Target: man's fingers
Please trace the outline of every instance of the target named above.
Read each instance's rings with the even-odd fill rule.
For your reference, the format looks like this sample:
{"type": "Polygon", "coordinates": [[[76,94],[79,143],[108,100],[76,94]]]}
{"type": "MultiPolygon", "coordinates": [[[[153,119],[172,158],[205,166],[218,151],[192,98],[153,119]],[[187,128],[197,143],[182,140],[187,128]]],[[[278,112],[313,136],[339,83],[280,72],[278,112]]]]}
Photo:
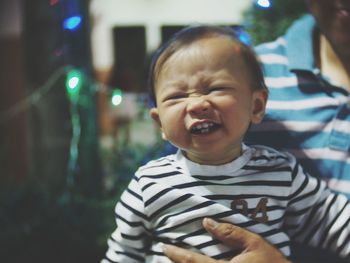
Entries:
{"type": "Polygon", "coordinates": [[[219,223],[206,217],[203,221],[204,228],[216,238],[220,240],[230,247],[237,249],[246,249],[248,244],[250,244],[260,237],[255,234],[249,231],[233,225],[226,223],[219,223]]]}
{"type": "MultiPolygon", "coordinates": [[[[290,263],[282,254],[281,252],[256,234],[231,224],[223,223],[219,223],[207,218],[203,220],[203,225],[208,232],[231,248],[241,250],[240,254],[230,259],[230,262],[235,263],[268,262],[281,263],[290,263]]],[[[195,252],[170,245],[164,245],[163,249],[166,256],[167,256],[175,263],[210,263],[229,262],[227,261],[216,260],[195,252]]]]}
{"type": "Polygon", "coordinates": [[[216,261],[206,256],[184,249],[171,245],[164,245],[163,247],[163,251],[167,257],[168,256],[174,263],[216,263],[219,261],[216,261]]]}

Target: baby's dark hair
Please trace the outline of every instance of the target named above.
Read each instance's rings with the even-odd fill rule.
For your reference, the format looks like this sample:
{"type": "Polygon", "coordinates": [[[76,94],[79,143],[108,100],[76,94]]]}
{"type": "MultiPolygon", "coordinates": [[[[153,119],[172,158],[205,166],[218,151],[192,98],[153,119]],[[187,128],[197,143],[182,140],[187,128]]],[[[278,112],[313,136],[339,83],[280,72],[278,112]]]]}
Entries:
{"type": "Polygon", "coordinates": [[[152,57],[149,69],[148,81],[148,85],[151,103],[156,107],[155,85],[159,72],[164,64],[174,53],[198,40],[211,37],[227,37],[239,46],[242,55],[248,67],[251,71],[251,76],[255,78],[252,81],[253,90],[267,90],[267,88],[264,81],[262,69],[255,53],[252,48],[241,42],[233,28],[208,25],[195,25],[184,28],[175,34],[156,51],[152,57]]]}

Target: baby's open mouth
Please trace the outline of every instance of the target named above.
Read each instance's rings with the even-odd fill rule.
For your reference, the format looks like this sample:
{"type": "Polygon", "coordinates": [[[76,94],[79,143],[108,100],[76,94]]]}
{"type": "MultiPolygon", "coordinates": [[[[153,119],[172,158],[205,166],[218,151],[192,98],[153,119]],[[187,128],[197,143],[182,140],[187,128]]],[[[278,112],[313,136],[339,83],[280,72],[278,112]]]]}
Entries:
{"type": "Polygon", "coordinates": [[[203,122],[205,123],[200,123],[196,125],[193,126],[190,131],[194,134],[204,134],[212,132],[218,129],[221,125],[216,123],[210,122],[203,122]]]}

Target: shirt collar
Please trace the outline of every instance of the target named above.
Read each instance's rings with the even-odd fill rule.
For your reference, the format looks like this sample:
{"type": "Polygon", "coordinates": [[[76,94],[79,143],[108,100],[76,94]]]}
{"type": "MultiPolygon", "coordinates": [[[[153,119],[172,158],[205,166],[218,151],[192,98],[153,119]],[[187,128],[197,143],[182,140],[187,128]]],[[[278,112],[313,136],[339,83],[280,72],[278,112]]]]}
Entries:
{"type": "Polygon", "coordinates": [[[315,28],[316,23],[312,15],[305,15],[300,19],[293,23],[291,27],[287,31],[285,36],[287,44],[286,49],[289,62],[289,68],[291,71],[296,70],[315,71],[314,47],[313,42],[313,32],[315,28]]]}
{"type": "Polygon", "coordinates": [[[178,150],[175,156],[175,159],[180,166],[181,166],[183,170],[187,171],[188,174],[192,175],[196,174],[203,175],[210,175],[221,174],[232,175],[236,173],[240,169],[250,161],[253,153],[253,148],[250,147],[242,143],[242,154],[236,159],[228,163],[219,165],[206,165],[195,163],[185,157],[182,151],[178,150]]]}

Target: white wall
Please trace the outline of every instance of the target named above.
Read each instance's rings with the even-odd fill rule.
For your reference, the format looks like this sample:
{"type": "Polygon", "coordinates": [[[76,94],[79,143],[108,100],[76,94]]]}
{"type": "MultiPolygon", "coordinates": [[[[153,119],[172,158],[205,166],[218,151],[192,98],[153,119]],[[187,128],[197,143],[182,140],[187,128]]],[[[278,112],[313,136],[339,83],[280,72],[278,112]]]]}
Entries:
{"type": "Polygon", "coordinates": [[[107,69],[112,66],[114,57],[112,29],[116,26],[135,25],[141,25],[146,27],[146,39],[147,51],[151,51],[158,47],[161,37],[160,30],[161,26],[168,25],[186,25],[197,22],[201,23],[224,24],[241,24],[243,11],[251,5],[254,0],[91,0],[90,12],[92,20],[92,33],[91,40],[92,42],[93,64],[96,69],[107,69]]]}

